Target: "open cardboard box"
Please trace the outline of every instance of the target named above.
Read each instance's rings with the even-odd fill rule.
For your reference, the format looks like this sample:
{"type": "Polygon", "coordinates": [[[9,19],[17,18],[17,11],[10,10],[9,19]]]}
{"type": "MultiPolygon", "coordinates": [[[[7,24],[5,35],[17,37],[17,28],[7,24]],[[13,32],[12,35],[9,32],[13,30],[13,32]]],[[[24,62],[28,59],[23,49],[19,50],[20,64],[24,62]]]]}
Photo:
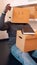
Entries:
{"type": "Polygon", "coordinates": [[[22,34],[21,30],[18,30],[17,33],[16,40],[16,44],[17,48],[18,48],[23,52],[28,52],[33,50],[37,50],[37,32],[34,33],[36,34],[25,34],[27,35],[22,34]]]}

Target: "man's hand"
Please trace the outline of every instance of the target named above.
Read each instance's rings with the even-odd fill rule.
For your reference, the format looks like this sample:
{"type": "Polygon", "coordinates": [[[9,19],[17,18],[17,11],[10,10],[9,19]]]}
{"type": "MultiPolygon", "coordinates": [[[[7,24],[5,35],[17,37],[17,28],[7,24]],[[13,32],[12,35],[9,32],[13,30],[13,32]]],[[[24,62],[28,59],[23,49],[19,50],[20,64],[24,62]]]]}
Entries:
{"type": "Polygon", "coordinates": [[[10,4],[7,4],[7,5],[4,11],[6,13],[11,10],[11,8],[10,4]]]}

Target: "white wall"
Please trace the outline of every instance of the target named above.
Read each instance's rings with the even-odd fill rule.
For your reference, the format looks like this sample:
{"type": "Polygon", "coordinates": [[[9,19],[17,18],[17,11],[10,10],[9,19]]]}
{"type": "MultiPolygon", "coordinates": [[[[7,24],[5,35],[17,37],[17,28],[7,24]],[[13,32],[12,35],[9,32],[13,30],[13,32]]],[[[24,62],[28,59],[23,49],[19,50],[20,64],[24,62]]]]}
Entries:
{"type": "Polygon", "coordinates": [[[37,3],[37,0],[14,0],[12,4],[12,6],[19,6],[24,5],[33,4],[37,3]]]}
{"type": "Polygon", "coordinates": [[[4,1],[3,0],[0,0],[0,15],[3,10],[4,7],[4,1],[6,1],[4,0],[4,1]],[[2,2],[3,1],[3,2],[2,2]]]}
{"type": "MultiPolygon", "coordinates": [[[[0,0],[0,17],[1,15],[1,14],[4,10],[6,5],[10,3],[11,2],[13,1],[11,0],[0,0]]],[[[13,11],[11,11],[7,13],[5,21],[9,20],[10,15],[11,17],[11,12],[13,11]]],[[[12,9],[11,8],[11,10],[12,10],[12,9]]]]}

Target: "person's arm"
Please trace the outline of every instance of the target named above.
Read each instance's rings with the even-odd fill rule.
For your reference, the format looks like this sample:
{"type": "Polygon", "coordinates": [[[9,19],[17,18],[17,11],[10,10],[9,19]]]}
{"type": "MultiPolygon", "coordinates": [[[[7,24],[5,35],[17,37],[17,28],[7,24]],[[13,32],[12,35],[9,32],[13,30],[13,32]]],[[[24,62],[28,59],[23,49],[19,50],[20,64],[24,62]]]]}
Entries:
{"type": "Polygon", "coordinates": [[[11,8],[9,4],[8,4],[5,9],[0,18],[0,30],[7,30],[8,29],[8,25],[9,24],[5,23],[5,19],[6,13],[9,11],[7,10],[11,10],[11,8]]]}
{"type": "Polygon", "coordinates": [[[0,18],[0,30],[1,30],[5,20],[5,15],[7,14],[2,13],[1,17],[0,18]]]}

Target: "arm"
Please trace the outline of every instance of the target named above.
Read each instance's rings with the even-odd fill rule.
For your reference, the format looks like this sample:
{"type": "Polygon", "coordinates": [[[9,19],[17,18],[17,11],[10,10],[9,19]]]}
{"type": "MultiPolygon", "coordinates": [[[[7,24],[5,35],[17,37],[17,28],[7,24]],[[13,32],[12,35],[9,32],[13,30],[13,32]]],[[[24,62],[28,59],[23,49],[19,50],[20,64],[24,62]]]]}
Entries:
{"type": "Polygon", "coordinates": [[[0,30],[1,30],[4,23],[5,18],[5,14],[2,13],[1,17],[0,18],[0,30]]]}
{"type": "Polygon", "coordinates": [[[8,4],[5,9],[0,18],[0,30],[7,30],[8,28],[8,23],[3,22],[5,21],[6,12],[7,14],[8,10],[11,10],[11,8],[9,4],[8,4]]]}

